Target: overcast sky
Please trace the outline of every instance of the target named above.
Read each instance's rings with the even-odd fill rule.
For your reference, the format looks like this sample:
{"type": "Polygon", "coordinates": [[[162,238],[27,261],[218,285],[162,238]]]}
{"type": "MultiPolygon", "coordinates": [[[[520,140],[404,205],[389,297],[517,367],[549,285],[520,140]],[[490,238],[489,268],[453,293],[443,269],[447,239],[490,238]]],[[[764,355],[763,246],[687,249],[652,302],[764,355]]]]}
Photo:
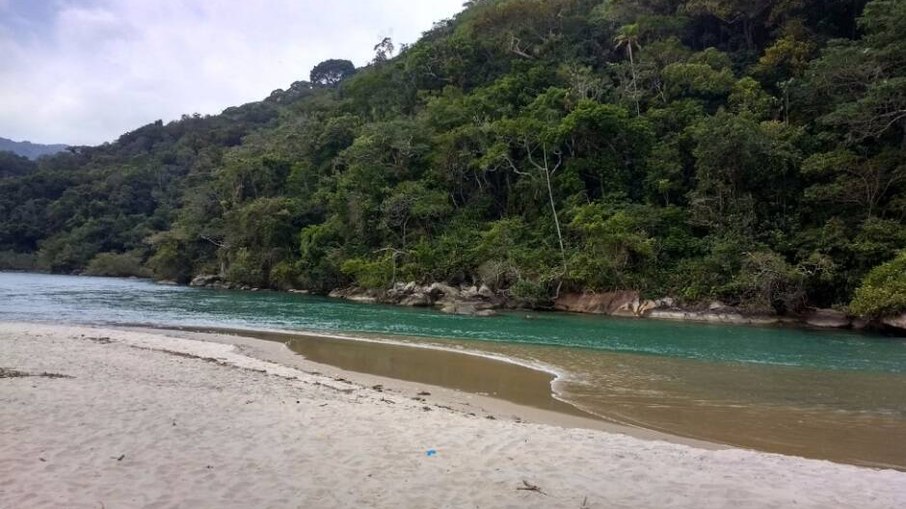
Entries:
{"type": "Polygon", "coordinates": [[[169,121],[191,113],[214,114],[234,105],[265,98],[274,89],[287,87],[294,81],[308,78],[311,67],[328,58],[345,58],[361,67],[373,57],[373,46],[387,35],[397,44],[413,42],[436,21],[450,17],[461,9],[463,0],[0,0],[0,137],[44,143],[95,144],[114,140],[121,134],[158,119],[169,121]]]}

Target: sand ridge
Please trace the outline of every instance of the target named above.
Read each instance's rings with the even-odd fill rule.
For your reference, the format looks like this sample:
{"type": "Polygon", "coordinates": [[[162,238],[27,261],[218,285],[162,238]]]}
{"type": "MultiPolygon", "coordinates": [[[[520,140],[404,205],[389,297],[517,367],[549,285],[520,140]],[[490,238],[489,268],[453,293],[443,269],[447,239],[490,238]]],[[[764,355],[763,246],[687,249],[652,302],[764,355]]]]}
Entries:
{"type": "Polygon", "coordinates": [[[28,374],[58,374],[72,377],[20,376],[0,379],[0,508],[96,507],[409,507],[845,507],[884,508],[906,507],[906,473],[871,469],[735,449],[710,450],[594,430],[492,420],[354,383],[340,377],[308,372],[289,365],[250,356],[254,341],[198,341],[166,331],[153,332],[90,327],[0,323],[0,367],[28,374]],[[543,492],[520,489],[526,481],[543,492]]]}

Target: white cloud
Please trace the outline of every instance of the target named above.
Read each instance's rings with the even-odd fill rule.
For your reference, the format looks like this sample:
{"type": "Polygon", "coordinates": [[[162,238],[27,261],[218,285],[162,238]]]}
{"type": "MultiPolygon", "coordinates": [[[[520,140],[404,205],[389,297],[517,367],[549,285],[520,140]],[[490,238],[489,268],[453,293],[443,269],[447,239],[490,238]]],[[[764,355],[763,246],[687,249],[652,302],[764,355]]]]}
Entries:
{"type": "MultiPolygon", "coordinates": [[[[273,90],[308,77],[309,69],[327,58],[346,58],[361,66],[373,56],[372,48],[383,36],[392,36],[396,43],[411,43],[434,22],[449,17],[460,9],[462,0],[361,0],[357,1],[289,0],[248,1],[244,0],[59,0],[51,19],[30,20],[31,25],[20,22],[14,27],[0,25],[0,136],[49,143],[94,144],[115,139],[119,134],[160,118],[170,121],[185,113],[216,114],[226,107],[264,98],[273,90]]],[[[5,19],[13,19],[16,3],[0,0],[5,19]]]]}

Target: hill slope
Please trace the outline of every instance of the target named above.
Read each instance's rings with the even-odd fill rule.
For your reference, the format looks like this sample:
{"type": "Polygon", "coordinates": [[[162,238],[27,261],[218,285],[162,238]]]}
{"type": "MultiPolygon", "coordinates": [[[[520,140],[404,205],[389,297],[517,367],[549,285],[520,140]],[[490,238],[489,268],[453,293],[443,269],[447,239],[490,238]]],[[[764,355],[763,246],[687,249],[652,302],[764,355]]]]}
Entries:
{"type": "Polygon", "coordinates": [[[32,143],[27,141],[18,142],[8,139],[0,137],[0,152],[7,151],[34,160],[41,156],[55,154],[64,150],[69,146],[60,144],[45,145],[32,143]]]}
{"type": "MultiPolygon", "coordinates": [[[[385,46],[372,64],[337,83],[297,82],[288,90],[213,117],[190,117],[165,125],[159,122],[126,134],[114,143],[41,160],[38,172],[0,182],[0,250],[37,253],[41,266],[61,273],[110,264],[150,268],[158,277],[185,281],[197,273],[218,273],[241,284],[322,291],[349,284],[383,288],[395,281],[483,282],[529,304],[542,304],[558,291],[636,289],[649,296],[673,295],[689,303],[718,299],[753,310],[790,313],[809,305],[846,305],[871,269],[881,271],[906,245],[906,120],[905,111],[906,3],[900,0],[768,2],[710,1],[476,0],[454,19],[440,22],[418,42],[391,59],[385,46]]],[[[878,291],[860,291],[859,309],[867,314],[906,308],[882,277],[878,291]]]]}

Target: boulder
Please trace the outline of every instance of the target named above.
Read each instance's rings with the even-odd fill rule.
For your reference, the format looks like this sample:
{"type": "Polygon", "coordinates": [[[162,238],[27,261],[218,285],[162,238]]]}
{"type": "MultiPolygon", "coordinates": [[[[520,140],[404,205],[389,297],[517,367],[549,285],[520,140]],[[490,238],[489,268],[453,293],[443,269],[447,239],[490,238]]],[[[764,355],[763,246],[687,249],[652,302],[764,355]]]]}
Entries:
{"type": "Polygon", "coordinates": [[[449,314],[471,316],[489,317],[497,314],[494,310],[475,302],[469,301],[459,301],[452,300],[448,301],[444,301],[440,309],[441,312],[449,314]]]}
{"type": "Polygon", "coordinates": [[[473,285],[474,286],[462,288],[460,291],[460,296],[465,299],[476,299],[480,297],[479,289],[473,285]]]}
{"type": "Polygon", "coordinates": [[[622,308],[631,309],[632,303],[639,300],[639,296],[638,292],[632,291],[619,291],[615,292],[589,293],[568,293],[560,295],[554,302],[554,310],[580,313],[603,314],[613,314],[618,310],[622,308]]]}
{"type": "Polygon", "coordinates": [[[427,307],[432,305],[433,303],[432,299],[425,293],[421,292],[415,292],[410,295],[402,299],[399,304],[403,306],[418,307],[427,307]]]}
{"type": "Polygon", "coordinates": [[[635,311],[636,316],[643,316],[656,309],[662,307],[657,301],[651,300],[643,300],[639,305],[635,311]]]}
{"type": "Polygon", "coordinates": [[[461,295],[459,290],[447,284],[435,282],[428,287],[426,292],[431,298],[437,300],[442,299],[455,299],[460,297],[461,295]]]}
{"type": "Polygon", "coordinates": [[[811,309],[803,318],[804,322],[809,326],[821,328],[849,328],[852,324],[852,320],[843,312],[831,309],[811,309]]]}
{"type": "Polygon", "coordinates": [[[658,308],[673,308],[676,304],[676,300],[671,297],[664,297],[654,301],[658,308]]]}
{"type": "Polygon", "coordinates": [[[614,316],[627,317],[633,317],[637,316],[637,310],[640,306],[640,302],[638,298],[634,299],[624,303],[610,313],[608,313],[614,316]]]}
{"type": "Polygon", "coordinates": [[[492,299],[496,296],[492,289],[483,283],[477,291],[478,295],[486,299],[492,299]]]}
{"type": "Polygon", "coordinates": [[[190,281],[190,286],[197,287],[202,287],[211,286],[217,283],[221,283],[221,277],[217,275],[198,275],[190,281]]]}
{"type": "Polygon", "coordinates": [[[714,311],[724,309],[730,307],[724,303],[720,301],[713,301],[709,304],[708,308],[709,310],[714,311]]]}
{"type": "Polygon", "coordinates": [[[898,315],[889,316],[881,319],[881,323],[886,326],[890,328],[895,329],[901,333],[906,332],[906,313],[902,313],[898,315]]]}

